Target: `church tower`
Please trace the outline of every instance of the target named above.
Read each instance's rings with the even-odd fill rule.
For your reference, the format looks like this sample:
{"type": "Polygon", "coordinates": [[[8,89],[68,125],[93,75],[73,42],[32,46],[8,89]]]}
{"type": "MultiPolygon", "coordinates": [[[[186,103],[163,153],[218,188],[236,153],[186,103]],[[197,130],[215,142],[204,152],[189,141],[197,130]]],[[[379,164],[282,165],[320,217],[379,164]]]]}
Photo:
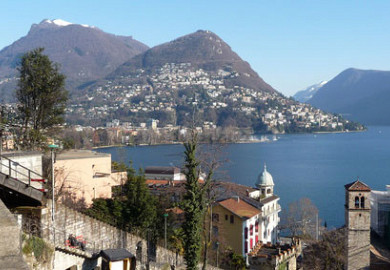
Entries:
{"type": "Polygon", "coordinates": [[[365,269],[369,269],[370,265],[370,193],[371,189],[361,181],[358,180],[349,184],[345,185],[346,194],[345,215],[345,220],[347,232],[346,243],[346,270],[365,269]]]}

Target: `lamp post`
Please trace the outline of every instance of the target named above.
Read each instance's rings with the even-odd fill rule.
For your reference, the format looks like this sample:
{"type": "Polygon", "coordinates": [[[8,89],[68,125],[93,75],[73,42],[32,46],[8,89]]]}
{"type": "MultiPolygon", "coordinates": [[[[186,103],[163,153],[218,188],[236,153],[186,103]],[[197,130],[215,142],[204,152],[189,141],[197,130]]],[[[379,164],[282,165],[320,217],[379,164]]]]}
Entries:
{"type": "Polygon", "coordinates": [[[218,240],[216,243],[217,250],[216,253],[216,266],[218,269],[219,265],[219,244],[220,244],[218,240]]]}
{"type": "Polygon", "coordinates": [[[50,148],[51,154],[51,169],[52,187],[52,214],[51,212],[53,231],[53,240],[55,246],[55,185],[54,166],[54,152],[58,147],[58,145],[52,144],[51,143],[48,147],[50,148]]]}
{"type": "Polygon", "coordinates": [[[163,214],[164,218],[164,246],[166,250],[167,248],[167,221],[168,213],[165,213],[163,214]]]}

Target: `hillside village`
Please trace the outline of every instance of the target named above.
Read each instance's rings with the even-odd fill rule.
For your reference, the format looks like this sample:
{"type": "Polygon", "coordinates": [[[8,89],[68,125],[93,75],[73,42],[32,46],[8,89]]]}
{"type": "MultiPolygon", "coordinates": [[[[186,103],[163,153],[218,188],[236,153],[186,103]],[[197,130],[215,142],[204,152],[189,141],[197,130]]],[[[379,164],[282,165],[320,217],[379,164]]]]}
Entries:
{"type": "Polygon", "coordinates": [[[67,109],[69,119],[78,118],[90,119],[86,123],[94,123],[98,119],[108,122],[112,119],[116,118],[134,127],[154,116],[164,115],[164,119],[159,120],[161,128],[179,125],[185,125],[184,116],[188,116],[194,108],[202,113],[203,122],[197,123],[199,126],[206,125],[226,126],[231,125],[244,128],[253,126],[247,120],[242,123],[237,118],[235,123],[224,122],[216,116],[212,116],[212,111],[231,110],[232,114],[238,114],[250,119],[260,118],[265,127],[257,131],[277,133],[311,131],[340,131],[361,129],[362,127],[331,113],[326,113],[307,104],[297,102],[283,96],[276,92],[259,91],[241,86],[227,86],[226,79],[242,76],[251,76],[247,74],[240,74],[236,71],[218,70],[217,74],[212,74],[202,69],[193,68],[190,63],[167,63],[150,76],[145,75],[146,71],[141,69],[136,70],[134,74],[114,80],[108,80],[104,84],[90,88],[87,95],[81,97],[79,102],[71,104],[67,109]],[[140,83],[136,81],[143,81],[145,76],[148,82],[140,83]],[[134,119],[134,122],[130,122],[125,119],[134,119]]]}

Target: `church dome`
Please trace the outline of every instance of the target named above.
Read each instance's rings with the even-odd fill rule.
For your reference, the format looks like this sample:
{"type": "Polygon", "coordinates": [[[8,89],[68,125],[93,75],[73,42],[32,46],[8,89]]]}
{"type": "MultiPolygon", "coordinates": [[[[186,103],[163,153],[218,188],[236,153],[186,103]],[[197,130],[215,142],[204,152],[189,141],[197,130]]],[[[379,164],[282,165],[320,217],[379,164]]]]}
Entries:
{"type": "Polygon", "coordinates": [[[274,186],[273,178],[271,174],[267,171],[266,166],[267,165],[264,165],[264,169],[263,171],[258,177],[257,181],[256,186],[260,187],[261,186],[274,186]]]}

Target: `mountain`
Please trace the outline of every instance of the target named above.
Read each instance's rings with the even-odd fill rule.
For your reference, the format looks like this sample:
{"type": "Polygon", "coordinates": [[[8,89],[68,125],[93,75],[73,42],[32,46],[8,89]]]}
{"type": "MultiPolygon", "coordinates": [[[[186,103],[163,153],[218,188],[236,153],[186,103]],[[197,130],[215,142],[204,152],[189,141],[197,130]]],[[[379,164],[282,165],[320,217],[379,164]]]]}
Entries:
{"type": "Polygon", "coordinates": [[[303,90],[297,92],[293,97],[296,100],[300,102],[305,102],[311,98],[312,98],[315,93],[328,82],[326,81],[321,81],[321,82],[310,86],[303,90]]]}
{"type": "Polygon", "coordinates": [[[0,51],[0,84],[10,80],[14,77],[18,75],[16,68],[21,55],[30,50],[39,47],[45,47],[44,53],[48,55],[52,61],[59,63],[61,67],[60,71],[67,76],[67,87],[71,90],[83,83],[101,78],[111,73],[120,65],[134,56],[148,49],[146,45],[134,39],[130,36],[118,36],[104,32],[96,27],[92,26],[75,24],[58,19],[56,20],[44,20],[38,24],[33,24],[28,34],[0,51]]]}
{"type": "Polygon", "coordinates": [[[227,139],[211,127],[226,128],[231,136],[236,136],[232,128],[239,128],[249,134],[253,132],[271,132],[280,133],[289,132],[338,131],[362,129],[359,125],[346,121],[335,115],[323,113],[307,104],[302,104],[279,93],[268,84],[217,35],[209,31],[201,30],[152,48],[134,57],[120,66],[103,80],[98,80],[94,84],[86,85],[72,105],[68,107],[67,116],[68,123],[97,126],[102,125],[113,126],[112,119],[118,119],[114,123],[126,122],[126,126],[143,126],[153,118],[159,121],[159,127],[196,126],[209,132],[215,132],[212,140],[222,141],[227,139]]]}
{"type": "Polygon", "coordinates": [[[351,68],[342,72],[322,87],[308,102],[314,106],[329,112],[339,113],[352,120],[358,121],[364,124],[371,125],[390,125],[390,95],[390,71],[362,70],[351,68]]]}
{"type": "Polygon", "coordinates": [[[241,86],[261,91],[275,92],[275,90],[261,79],[255,71],[253,71],[249,64],[241,59],[220,37],[210,31],[200,30],[196,32],[152,48],[126,62],[108,76],[108,80],[126,76],[137,76],[138,70],[143,70],[142,76],[144,77],[156,74],[165,65],[169,63],[180,64],[187,63],[191,64],[190,70],[201,69],[212,76],[225,73],[224,80],[225,87],[241,86]]]}

